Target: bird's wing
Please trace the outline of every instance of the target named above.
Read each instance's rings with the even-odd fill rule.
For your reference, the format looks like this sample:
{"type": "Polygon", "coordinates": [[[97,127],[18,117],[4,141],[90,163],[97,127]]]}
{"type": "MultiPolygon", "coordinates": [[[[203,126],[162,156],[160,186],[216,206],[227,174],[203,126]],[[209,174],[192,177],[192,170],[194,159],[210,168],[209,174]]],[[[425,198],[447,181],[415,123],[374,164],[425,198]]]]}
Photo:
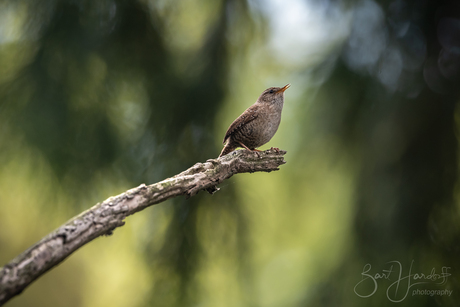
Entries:
{"type": "Polygon", "coordinates": [[[258,114],[259,105],[255,104],[246,109],[232,124],[231,124],[226,133],[224,139],[223,143],[225,144],[226,141],[234,132],[253,120],[257,118],[258,114]]]}

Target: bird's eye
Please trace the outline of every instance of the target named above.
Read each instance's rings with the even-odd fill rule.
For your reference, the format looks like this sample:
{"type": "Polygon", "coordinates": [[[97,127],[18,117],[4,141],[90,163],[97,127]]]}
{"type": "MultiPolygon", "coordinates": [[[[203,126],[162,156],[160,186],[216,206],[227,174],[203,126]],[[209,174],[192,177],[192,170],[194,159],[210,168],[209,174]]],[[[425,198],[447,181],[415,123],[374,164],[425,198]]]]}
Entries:
{"type": "Polygon", "coordinates": [[[274,93],[274,90],[272,88],[269,92],[270,94],[274,93]]]}

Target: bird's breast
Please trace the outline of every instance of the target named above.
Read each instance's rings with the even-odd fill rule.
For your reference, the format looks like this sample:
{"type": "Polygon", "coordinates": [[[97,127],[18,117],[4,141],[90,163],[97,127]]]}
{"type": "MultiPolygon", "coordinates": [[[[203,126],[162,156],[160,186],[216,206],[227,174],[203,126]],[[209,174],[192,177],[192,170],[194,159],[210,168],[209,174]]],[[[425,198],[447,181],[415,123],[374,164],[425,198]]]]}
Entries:
{"type": "Polygon", "coordinates": [[[250,148],[257,148],[269,142],[276,132],[280,124],[282,105],[273,104],[271,105],[263,105],[257,109],[257,115],[255,119],[243,125],[232,134],[233,141],[241,142],[250,148]]]}
{"type": "Polygon", "coordinates": [[[255,141],[254,147],[256,148],[261,146],[265,144],[270,141],[277,131],[280,124],[281,116],[281,109],[275,105],[271,105],[266,108],[266,112],[261,112],[258,117],[254,122],[251,128],[251,132],[255,141]]]}

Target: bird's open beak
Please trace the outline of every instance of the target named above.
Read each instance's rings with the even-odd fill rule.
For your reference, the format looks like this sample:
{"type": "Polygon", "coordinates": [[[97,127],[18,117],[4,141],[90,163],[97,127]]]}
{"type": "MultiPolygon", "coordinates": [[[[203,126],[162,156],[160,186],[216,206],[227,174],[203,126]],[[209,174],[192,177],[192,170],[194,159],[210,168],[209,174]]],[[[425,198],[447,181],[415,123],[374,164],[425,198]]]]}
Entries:
{"type": "Polygon", "coordinates": [[[291,85],[289,84],[285,85],[284,87],[277,91],[277,93],[280,93],[281,91],[281,93],[288,89],[291,85]]]}

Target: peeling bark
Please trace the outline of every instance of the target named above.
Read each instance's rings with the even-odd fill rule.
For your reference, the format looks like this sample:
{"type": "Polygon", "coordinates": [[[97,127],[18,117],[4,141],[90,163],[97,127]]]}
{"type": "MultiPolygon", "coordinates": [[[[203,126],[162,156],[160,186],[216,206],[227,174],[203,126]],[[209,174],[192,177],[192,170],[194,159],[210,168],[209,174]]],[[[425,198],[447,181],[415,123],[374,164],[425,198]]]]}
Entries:
{"type": "Polygon", "coordinates": [[[206,190],[212,194],[217,191],[216,185],[238,173],[267,172],[278,170],[279,166],[286,163],[283,157],[287,151],[279,151],[271,149],[260,153],[249,152],[245,150],[235,151],[221,158],[208,160],[204,163],[198,163],[180,174],[151,185],[141,185],[116,196],[111,197],[76,216],[48,235],[0,269],[0,305],[22,292],[30,283],[61,262],[80,247],[98,237],[104,235],[110,235],[114,229],[124,225],[125,218],[152,205],[159,203],[176,196],[184,195],[188,198],[195,195],[201,190],[206,190]]]}

